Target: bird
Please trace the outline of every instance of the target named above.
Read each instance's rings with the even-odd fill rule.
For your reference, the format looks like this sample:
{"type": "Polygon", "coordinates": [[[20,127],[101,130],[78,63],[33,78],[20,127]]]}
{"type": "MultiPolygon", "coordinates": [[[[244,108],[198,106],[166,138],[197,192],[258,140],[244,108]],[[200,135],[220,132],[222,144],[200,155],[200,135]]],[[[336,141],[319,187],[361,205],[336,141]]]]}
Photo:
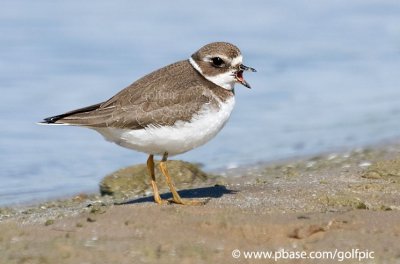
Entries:
{"type": "Polygon", "coordinates": [[[239,83],[246,87],[251,88],[243,76],[244,71],[256,72],[256,70],[243,64],[243,57],[239,48],[229,42],[213,42],[203,46],[187,59],[179,61],[154,71],[137,80],[107,100],[99,103],[43,119],[39,124],[52,125],[65,125],[89,128],[99,132],[106,140],[123,147],[148,154],[147,167],[154,198],[156,204],[174,203],[184,205],[202,205],[203,201],[188,199],[182,199],[176,189],[167,167],[167,161],[169,157],[184,153],[202,145],[214,138],[227,122],[235,105],[235,84],[239,83]],[[154,156],[161,156],[159,167],[166,180],[173,198],[167,201],[161,198],[156,182],[155,173],[154,156]]]}

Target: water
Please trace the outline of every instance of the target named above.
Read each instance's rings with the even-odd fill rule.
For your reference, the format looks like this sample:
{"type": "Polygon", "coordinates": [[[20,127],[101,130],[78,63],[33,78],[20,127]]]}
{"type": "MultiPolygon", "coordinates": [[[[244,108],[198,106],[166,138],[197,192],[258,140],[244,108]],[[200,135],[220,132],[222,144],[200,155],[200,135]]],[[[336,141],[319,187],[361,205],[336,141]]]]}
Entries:
{"type": "Polygon", "coordinates": [[[175,61],[187,58],[197,49],[208,42],[219,40],[232,42],[241,48],[246,64],[257,69],[258,73],[245,75],[253,90],[237,86],[237,104],[230,121],[221,133],[207,145],[177,157],[187,160],[204,163],[209,170],[320,152],[375,143],[400,137],[400,5],[398,1],[367,0],[351,1],[255,1],[238,3],[230,1],[148,1],[141,3],[130,1],[3,1],[0,13],[0,81],[1,93],[0,116],[0,204],[22,203],[97,189],[98,182],[104,175],[122,167],[145,161],[146,155],[123,149],[104,141],[101,136],[92,131],[73,127],[46,127],[33,124],[42,118],[105,100],[144,74],[175,61]]]}

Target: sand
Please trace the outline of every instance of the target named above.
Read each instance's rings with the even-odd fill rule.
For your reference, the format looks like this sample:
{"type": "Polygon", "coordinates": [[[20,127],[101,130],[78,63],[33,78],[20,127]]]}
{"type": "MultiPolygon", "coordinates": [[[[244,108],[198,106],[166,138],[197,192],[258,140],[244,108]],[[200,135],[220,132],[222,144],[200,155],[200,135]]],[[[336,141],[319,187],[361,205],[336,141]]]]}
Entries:
{"type": "MultiPolygon", "coordinates": [[[[144,185],[130,194],[125,191],[124,195],[104,196],[97,194],[82,194],[69,198],[35,205],[0,209],[0,263],[400,263],[400,144],[394,143],[370,148],[322,155],[228,170],[207,178],[200,171],[201,179],[185,175],[183,184],[177,176],[183,198],[207,200],[204,206],[183,206],[174,204],[158,205],[153,203],[148,188],[144,185]],[[258,252],[263,259],[254,259],[254,254],[258,252]],[[315,259],[325,253],[325,259],[315,259]],[[269,257],[268,252],[276,252],[269,257]]],[[[171,195],[166,193],[164,199],[171,195]]]]}

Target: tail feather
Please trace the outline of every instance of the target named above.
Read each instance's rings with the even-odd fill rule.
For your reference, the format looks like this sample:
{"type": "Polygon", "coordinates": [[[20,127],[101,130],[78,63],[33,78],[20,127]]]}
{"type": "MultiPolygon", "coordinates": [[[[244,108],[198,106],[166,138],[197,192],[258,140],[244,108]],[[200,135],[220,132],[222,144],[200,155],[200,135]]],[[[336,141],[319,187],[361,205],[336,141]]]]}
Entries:
{"type": "Polygon", "coordinates": [[[38,123],[39,124],[43,124],[45,125],[47,124],[64,125],[62,124],[67,125],[69,124],[68,121],[64,123],[62,119],[73,115],[83,113],[90,112],[97,109],[101,106],[102,103],[99,103],[97,104],[82,108],[67,112],[67,113],[62,114],[46,118],[42,119],[44,120],[38,123]]]}

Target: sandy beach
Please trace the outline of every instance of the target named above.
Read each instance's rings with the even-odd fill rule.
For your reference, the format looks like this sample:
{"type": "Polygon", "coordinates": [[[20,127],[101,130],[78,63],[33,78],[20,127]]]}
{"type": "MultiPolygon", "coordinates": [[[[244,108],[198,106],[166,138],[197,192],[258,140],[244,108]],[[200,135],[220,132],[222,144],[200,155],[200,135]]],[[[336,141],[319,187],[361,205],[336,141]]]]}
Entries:
{"type": "MultiPolygon", "coordinates": [[[[131,191],[109,192],[115,196],[94,194],[80,194],[68,199],[50,201],[36,205],[0,208],[0,263],[400,263],[400,144],[392,143],[373,147],[340,152],[227,170],[211,176],[204,174],[195,165],[189,170],[195,174],[179,173],[184,169],[178,166],[173,174],[183,176],[175,178],[183,198],[202,199],[208,201],[204,206],[156,205],[153,201],[147,185],[137,182],[146,182],[146,176],[129,184],[131,191]],[[272,256],[262,255],[258,260],[253,252],[273,252],[272,256]],[[331,252],[321,258],[320,252],[331,252]]],[[[110,177],[140,173],[142,168],[135,166],[118,172],[110,177]]],[[[164,198],[170,197],[167,189],[163,186],[164,198]]]]}

